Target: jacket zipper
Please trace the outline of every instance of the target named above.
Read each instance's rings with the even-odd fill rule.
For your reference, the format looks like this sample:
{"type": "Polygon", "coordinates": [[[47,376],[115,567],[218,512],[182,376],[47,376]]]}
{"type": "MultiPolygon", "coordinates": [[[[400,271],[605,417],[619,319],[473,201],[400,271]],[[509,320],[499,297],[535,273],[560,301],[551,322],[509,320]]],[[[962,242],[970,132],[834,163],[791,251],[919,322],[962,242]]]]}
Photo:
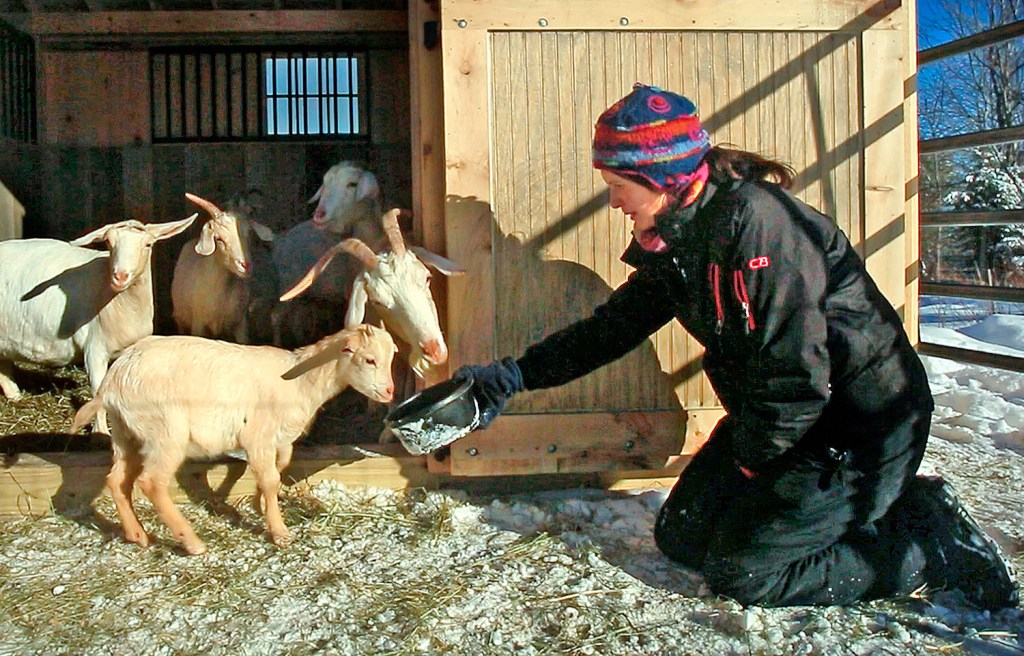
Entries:
{"type": "Polygon", "coordinates": [[[737,270],[733,272],[733,290],[736,297],[740,304],[741,314],[745,322],[745,331],[748,333],[756,328],[755,320],[750,310],[749,299],[743,276],[742,270],[737,270]]]}
{"type": "Polygon", "coordinates": [[[715,306],[715,316],[716,320],[715,327],[715,334],[720,336],[724,323],[724,313],[720,289],[720,269],[718,264],[714,262],[710,262],[708,266],[708,276],[715,306]]]}

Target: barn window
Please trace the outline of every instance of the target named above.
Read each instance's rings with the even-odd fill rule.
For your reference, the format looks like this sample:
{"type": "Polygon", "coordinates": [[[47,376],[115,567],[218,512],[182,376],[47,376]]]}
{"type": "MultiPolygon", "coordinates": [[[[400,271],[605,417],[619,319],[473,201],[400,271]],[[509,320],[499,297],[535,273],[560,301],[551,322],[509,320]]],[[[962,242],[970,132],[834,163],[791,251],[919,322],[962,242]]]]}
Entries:
{"type": "Polygon", "coordinates": [[[9,29],[0,24],[0,136],[31,143],[36,140],[34,45],[31,38],[9,29]]]}
{"type": "Polygon", "coordinates": [[[153,142],[310,140],[315,139],[365,139],[370,135],[367,117],[365,53],[351,51],[224,48],[162,48],[150,50],[153,142]]]}
{"type": "Polygon", "coordinates": [[[272,135],[356,135],[364,133],[360,112],[360,59],[351,55],[332,55],[322,56],[290,55],[269,57],[265,64],[267,134],[272,135]]]}

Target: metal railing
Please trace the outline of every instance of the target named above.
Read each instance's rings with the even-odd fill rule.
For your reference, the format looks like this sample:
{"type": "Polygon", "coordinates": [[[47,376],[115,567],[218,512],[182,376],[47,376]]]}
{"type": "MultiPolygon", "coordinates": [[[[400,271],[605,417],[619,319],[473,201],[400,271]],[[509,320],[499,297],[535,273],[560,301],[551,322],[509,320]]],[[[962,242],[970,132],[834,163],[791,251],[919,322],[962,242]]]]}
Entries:
{"type": "MultiPolygon", "coordinates": [[[[991,46],[1024,35],[1024,21],[1018,21],[981,32],[937,46],[919,51],[917,61],[918,67],[935,61],[991,46]]],[[[920,212],[920,229],[933,228],[974,226],[978,227],[1024,223],[1024,209],[986,211],[920,212]]],[[[982,147],[1020,141],[1024,141],[1024,126],[1016,126],[919,141],[919,154],[929,154],[958,149],[982,147]]],[[[921,282],[919,289],[921,295],[964,298],[978,300],[1024,303],[1024,288],[953,283],[921,282]]],[[[955,347],[922,341],[918,350],[923,354],[1020,372],[1024,372],[1024,358],[955,347]]]]}

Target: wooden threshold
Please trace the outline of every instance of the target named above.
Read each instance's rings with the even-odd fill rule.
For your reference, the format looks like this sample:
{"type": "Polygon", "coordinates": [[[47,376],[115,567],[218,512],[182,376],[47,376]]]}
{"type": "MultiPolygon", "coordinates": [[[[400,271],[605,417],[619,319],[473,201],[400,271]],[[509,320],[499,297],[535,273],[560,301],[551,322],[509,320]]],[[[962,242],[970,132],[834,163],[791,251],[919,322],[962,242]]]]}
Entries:
{"type": "MultiPolygon", "coordinates": [[[[594,487],[619,490],[650,486],[669,488],[689,460],[688,456],[672,457],[664,468],[653,470],[619,470],[590,473],[459,477],[428,469],[427,459],[435,456],[411,456],[399,444],[373,445],[343,445],[296,448],[292,464],[284,471],[285,487],[315,484],[324,480],[336,480],[346,485],[388,488],[464,489],[472,493],[503,493],[576,487],[594,487]]],[[[80,512],[106,493],[105,479],[110,467],[109,452],[26,453],[7,456],[0,467],[0,516],[42,516],[80,512]]],[[[233,502],[256,493],[255,480],[245,461],[229,458],[212,461],[188,461],[179,472],[171,495],[177,501],[202,501],[208,499],[233,502]]]]}

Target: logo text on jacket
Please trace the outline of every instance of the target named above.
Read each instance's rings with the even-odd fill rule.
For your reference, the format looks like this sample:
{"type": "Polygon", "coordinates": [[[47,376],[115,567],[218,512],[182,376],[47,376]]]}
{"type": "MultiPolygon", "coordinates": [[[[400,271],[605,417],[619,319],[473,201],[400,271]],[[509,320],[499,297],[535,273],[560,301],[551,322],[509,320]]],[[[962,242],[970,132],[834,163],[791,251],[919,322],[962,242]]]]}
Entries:
{"type": "Polygon", "coordinates": [[[770,263],[769,256],[761,256],[750,259],[748,263],[748,269],[755,270],[768,267],[770,263]]]}

